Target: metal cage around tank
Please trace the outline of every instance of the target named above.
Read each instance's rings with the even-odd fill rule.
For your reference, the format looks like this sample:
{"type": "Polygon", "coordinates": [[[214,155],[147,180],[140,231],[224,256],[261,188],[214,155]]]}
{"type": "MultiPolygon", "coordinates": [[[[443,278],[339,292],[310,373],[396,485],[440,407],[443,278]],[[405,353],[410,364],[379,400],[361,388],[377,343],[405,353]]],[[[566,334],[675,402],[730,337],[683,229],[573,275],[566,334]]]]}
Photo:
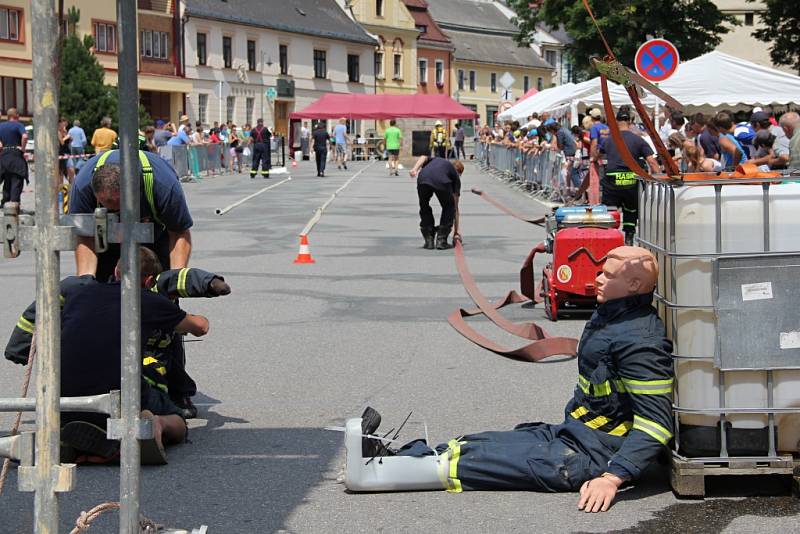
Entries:
{"type": "MultiPolygon", "coordinates": [[[[749,259],[756,264],[768,264],[780,258],[800,258],[799,250],[774,251],[771,236],[771,206],[776,189],[787,186],[799,178],[785,174],[779,177],[733,179],[709,173],[708,179],[685,181],[642,180],[640,191],[640,211],[638,244],[651,250],[657,258],[660,272],[655,297],[659,313],[666,325],[668,337],[675,343],[673,358],[676,374],[674,393],[675,438],[672,452],[673,460],[702,465],[746,465],[752,467],[782,467],[769,472],[790,474],[798,449],[786,451],[794,454],[780,454],[777,445],[776,414],[800,414],[800,406],[775,406],[776,373],[789,369],[800,369],[800,357],[795,365],[776,368],[769,365],[760,366],[756,360],[753,367],[729,368],[723,365],[719,347],[721,335],[735,336],[736,332],[720,331],[719,296],[728,289],[720,287],[720,271],[729,263],[749,259]],[[744,186],[752,187],[747,191],[755,192],[760,187],[760,222],[762,229],[761,246],[750,250],[726,251],[723,223],[727,189],[744,186]],[[680,200],[686,188],[703,187],[713,190],[713,202],[709,202],[709,212],[713,208],[713,250],[681,250],[676,238],[676,228],[686,214],[678,212],[680,200]],[[688,354],[681,341],[679,314],[701,309],[704,314],[713,314],[716,340],[713,353],[688,354]],[[729,419],[743,416],[749,414],[767,419],[763,453],[738,455],[730,450],[733,427],[729,419]],[[699,392],[689,390],[681,378],[681,367],[687,362],[705,362],[716,376],[711,377],[711,388],[720,390],[717,401],[700,407],[687,407],[687,398],[699,392]],[[718,434],[718,454],[700,455],[686,454],[687,425],[681,423],[688,416],[700,416],[716,419],[717,424],[709,428],[718,434]],[[736,373],[758,373],[762,379],[766,401],[764,406],[744,406],[728,393],[728,386],[738,379],[736,373]],[[678,276],[692,269],[709,269],[712,301],[702,303],[702,296],[681,294],[678,276]],[[687,265],[692,265],[685,271],[680,270],[687,265]]],[[[758,471],[742,470],[741,474],[753,474],[758,471]]],[[[796,184],[793,193],[800,192],[800,184],[796,184]]],[[[734,469],[723,474],[737,474],[734,469]]]]}

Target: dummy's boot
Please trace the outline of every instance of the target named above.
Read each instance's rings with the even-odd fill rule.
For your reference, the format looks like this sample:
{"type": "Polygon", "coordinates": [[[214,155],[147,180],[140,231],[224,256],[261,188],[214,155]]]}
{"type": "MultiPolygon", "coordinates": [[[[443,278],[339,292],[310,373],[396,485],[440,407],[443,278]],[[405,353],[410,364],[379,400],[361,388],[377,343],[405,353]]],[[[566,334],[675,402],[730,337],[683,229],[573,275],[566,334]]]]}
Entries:
{"type": "Polygon", "coordinates": [[[382,441],[373,438],[363,437],[369,435],[374,435],[381,423],[381,416],[376,410],[368,406],[362,414],[361,428],[362,436],[362,456],[366,458],[371,458],[381,456],[388,456],[392,454],[382,441]]]}
{"type": "Polygon", "coordinates": [[[435,228],[427,227],[421,227],[421,232],[424,238],[424,249],[435,249],[435,228]]]}
{"type": "Polygon", "coordinates": [[[438,227],[436,237],[436,249],[441,250],[449,249],[454,246],[448,242],[448,237],[450,233],[451,229],[450,227],[438,227]]]}

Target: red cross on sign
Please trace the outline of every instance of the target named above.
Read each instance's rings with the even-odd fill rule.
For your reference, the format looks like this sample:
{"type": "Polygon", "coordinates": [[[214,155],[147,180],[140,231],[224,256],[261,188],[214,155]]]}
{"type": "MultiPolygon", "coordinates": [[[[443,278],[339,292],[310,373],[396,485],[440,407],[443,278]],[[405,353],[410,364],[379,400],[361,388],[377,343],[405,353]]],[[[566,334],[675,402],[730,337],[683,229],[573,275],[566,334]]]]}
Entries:
{"type": "Polygon", "coordinates": [[[680,61],[678,50],[671,42],[663,39],[653,39],[646,42],[639,47],[635,57],[635,63],[636,71],[643,77],[652,82],[661,82],[669,78],[676,70],[680,61]]]}

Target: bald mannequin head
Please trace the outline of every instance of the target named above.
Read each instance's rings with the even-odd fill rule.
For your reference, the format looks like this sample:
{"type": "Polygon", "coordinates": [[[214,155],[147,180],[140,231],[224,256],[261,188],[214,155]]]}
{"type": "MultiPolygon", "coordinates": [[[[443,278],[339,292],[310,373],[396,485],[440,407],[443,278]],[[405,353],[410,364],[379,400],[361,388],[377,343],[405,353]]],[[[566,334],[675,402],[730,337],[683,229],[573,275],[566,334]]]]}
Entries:
{"type": "Polygon", "coordinates": [[[652,292],[656,286],[658,275],[658,266],[655,258],[652,253],[642,247],[623,246],[616,248],[609,252],[601,274],[596,278],[597,294],[597,302],[602,303],[612,300],[640,294],[646,294],[652,292]]]}

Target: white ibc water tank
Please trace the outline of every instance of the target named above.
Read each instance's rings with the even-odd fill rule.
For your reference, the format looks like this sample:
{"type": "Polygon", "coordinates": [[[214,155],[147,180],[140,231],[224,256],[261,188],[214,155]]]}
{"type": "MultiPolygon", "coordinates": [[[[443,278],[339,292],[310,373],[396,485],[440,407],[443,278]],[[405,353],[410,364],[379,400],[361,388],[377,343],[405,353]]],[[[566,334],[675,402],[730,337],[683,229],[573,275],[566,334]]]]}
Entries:
{"type": "MultiPolygon", "coordinates": [[[[729,184],[720,189],[721,249],[717,250],[715,186],[673,186],[675,205],[671,205],[670,186],[647,183],[641,208],[640,233],[645,240],[669,250],[674,235],[674,254],[757,253],[764,251],[764,190],[762,185],[729,184]],[[670,226],[671,212],[674,208],[674,228],[670,226]]],[[[676,404],[682,408],[703,409],[720,407],[720,373],[714,366],[717,334],[713,304],[712,258],[675,258],[673,270],[667,255],[658,254],[660,267],[659,294],[675,305],[710,307],[706,309],[677,308],[663,313],[668,335],[673,340],[676,359],[676,404]]],[[[800,251],[800,183],[780,183],[769,186],[769,247],[771,251],[791,252],[800,251]]],[[[767,371],[729,371],[724,373],[724,402],[727,407],[767,408],[767,371]]],[[[800,407],[800,370],[775,370],[774,407],[800,407]]],[[[776,418],[780,451],[797,451],[800,438],[800,414],[778,414],[776,418]]],[[[768,422],[766,414],[731,414],[726,417],[734,428],[765,428],[768,422]]],[[[679,414],[681,424],[717,427],[719,416],[679,414]]]]}

